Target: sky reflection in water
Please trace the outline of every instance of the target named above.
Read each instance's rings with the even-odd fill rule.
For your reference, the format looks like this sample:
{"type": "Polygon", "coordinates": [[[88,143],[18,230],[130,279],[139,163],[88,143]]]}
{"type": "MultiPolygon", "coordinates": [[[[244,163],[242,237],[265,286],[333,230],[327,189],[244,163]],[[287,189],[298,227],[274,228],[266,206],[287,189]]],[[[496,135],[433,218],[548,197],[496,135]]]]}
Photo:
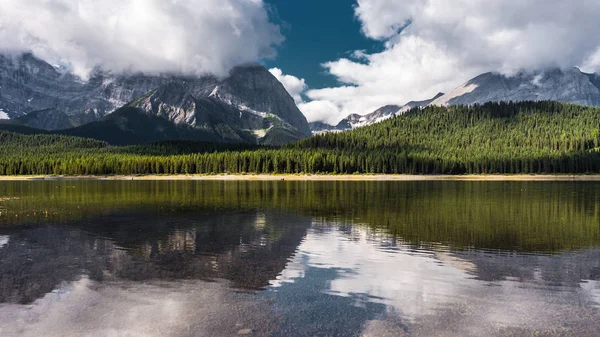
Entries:
{"type": "Polygon", "coordinates": [[[0,186],[1,195],[16,198],[2,204],[0,239],[0,336],[230,336],[246,334],[256,336],[454,336],[600,335],[600,250],[597,243],[598,211],[596,186],[576,184],[509,184],[432,183],[377,185],[345,185],[321,183],[308,186],[268,184],[231,185],[219,183],[193,183],[136,185],[76,183],[77,192],[57,192],[42,182],[0,186]],[[506,214],[503,220],[484,205],[492,203],[506,214]],[[443,234],[452,239],[446,242],[418,240],[443,234]],[[329,195],[340,195],[335,201],[320,199],[329,195]],[[463,209],[464,203],[472,203],[477,209],[463,209]],[[124,200],[120,207],[110,201],[124,200]],[[502,249],[512,241],[513,249],[502,249]]]}

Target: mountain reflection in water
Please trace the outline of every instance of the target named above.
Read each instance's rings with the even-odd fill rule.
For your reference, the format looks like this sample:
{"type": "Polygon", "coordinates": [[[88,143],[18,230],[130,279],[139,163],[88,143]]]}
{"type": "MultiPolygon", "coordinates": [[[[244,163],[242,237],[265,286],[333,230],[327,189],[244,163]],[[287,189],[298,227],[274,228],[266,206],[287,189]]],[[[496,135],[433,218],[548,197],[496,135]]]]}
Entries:
{"type": "Polygon", "coordinates": [[[75,187],[68,190],[55,188],[64,182],[1,183],[0,236],[0,336],[229,336],[245,334],[256,336],[525,336],[600,335],[600,207],[600,183],[493,183],[445,182],[398,183],[176,182],[68,182],[75,187]]]}

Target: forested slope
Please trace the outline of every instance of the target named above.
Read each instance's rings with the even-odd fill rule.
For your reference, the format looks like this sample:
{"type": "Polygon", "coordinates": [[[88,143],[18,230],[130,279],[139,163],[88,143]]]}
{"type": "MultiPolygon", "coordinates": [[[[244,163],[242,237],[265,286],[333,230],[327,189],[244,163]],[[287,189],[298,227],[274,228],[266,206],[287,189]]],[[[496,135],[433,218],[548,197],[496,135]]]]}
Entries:
{"type": "Polygon", "coordinates": [[[347,132],[316,136],[282,148],[268,148],[231,145],[215,145],[204,143],[172,142],[129,147],[113,147],[104,143],[81,138],[46,135],[18,135],[4,132],[0,134],[0,174],[63,174],[67,175],[96,174],[183,174],[206,173],[317,173],[454,174],[579,173],[600,173],[600,109],[553,102],[523,102],[519,103],[491,103],[479,106],[433,107],[412,110],[402,116],[374,125],[347,132]]]}

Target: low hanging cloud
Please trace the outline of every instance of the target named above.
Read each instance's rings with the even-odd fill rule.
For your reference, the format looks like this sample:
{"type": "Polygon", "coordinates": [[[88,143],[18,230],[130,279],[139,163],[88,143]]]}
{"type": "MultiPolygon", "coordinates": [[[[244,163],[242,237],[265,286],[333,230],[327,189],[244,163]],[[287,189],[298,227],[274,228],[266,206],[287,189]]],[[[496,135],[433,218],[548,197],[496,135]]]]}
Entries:
{"type": "Polygon", "coordinates": [[[307,84],[305,83],[305,79],[301,79],[294,76],[290,75],[283,74],[282,70],[278,68],[273,68],[268,71],[280,82],[281,82],[290,95],[294,98],[297,105],[303,103],[302,95],[308,88],[307,84]]]}
{"type": "Polygon", "coordinates": [[[278,27],[269,21],[268,13],[262,0],[9,0],[1,0],[0,5],[0,52],[14,52],[31,51],[37,56],[50,62],[66,65],[76,74],[84,78],[96,67],[115,72],[143,72],[147,73],[174,72],[193,74],[212,73],[223,76],[233,66],[275,56],[274,46],[282,42],[283,38],[278,27]]]}
{"type": "MultiPolygon", "coordinates": [[[[308,102],[303,98],[309,91],[304,78],[299,78],[288,74],[284,74],[282,70],[278,68],[268,69],[274,77],[276,77],[279,82],[281,82],[288,92],[294,99],[298,107],[303,113],[309,122],[324,120],[323,116],[332,116],[331,111],[338,111],[338,107],[332,102],[328,100],[322,100],[314,99],[308,102]]],[[[325,120],[333,124],[337,117],[335,115],[333,119],[325,120]]],[[[311,94],[318,91],[310,91],[311,94]]],[[[343,96],[348,98],[351,96],[343,96]]]]}
{"type": "Polygon", "coordinates": [[[539,70],[552,67],[580,67],[585,71],[600,71],[600,40],[596,37],[600,32],[600,2],[592,0],[462,0],[357,0],[355,10],[356,17],[362,24],[362,33],[372,39],[382,41],[385,46],[384,52],[369,54],[359,50],[350,54],[355,57],[335,60],[324,64],[325,69],[342,83],[338,87],[310,90],[306,94],[313,102],[302,107],[304,112],[313,119],[334,123],[351,113],[365,114],[383,105],[390,104],[402,105],[408,101],[427,99],[439,92],[445,92],[483,72],[492,71],[510,75],[522,70],[539,70]]]}

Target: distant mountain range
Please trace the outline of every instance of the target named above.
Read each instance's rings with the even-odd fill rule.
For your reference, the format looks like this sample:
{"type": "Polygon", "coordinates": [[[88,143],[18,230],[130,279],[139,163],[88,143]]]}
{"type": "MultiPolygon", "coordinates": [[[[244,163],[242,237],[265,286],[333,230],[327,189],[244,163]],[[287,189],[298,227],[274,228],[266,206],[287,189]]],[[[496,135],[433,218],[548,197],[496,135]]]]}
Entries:
{"type": "Polygon", "coordinates": [[[309,124],[281,83],[261,65],[247,65],[233,68],[227,78],[218,78],[212,75],[200,76],[160,75],[150,76],[141,74],[115,75],[97,70],[85,81],[30,54],[14,56],[0,55],[0,129],[25,133],[54,133],[95,138],[117,145],[134,144],[165,140],[187,140],[272,145],[282,145],[319,133],[345,131],[377,123],[414,109],[431,105],[470,105],[496,101],[543,101],[548,100],[592,106],[600,106],[600,75],[583,73],[577,68],[563,70],[555,69],[537,72],[522,72],[510,77],[495,73],[486,73],[476,77],[446,94],[440,93],[428,100],[410,102],[402,106],[386,105],[366,115],[351,114],[335,125],[318,122],[309,124]]]}
{"type": "Polygon", "coordinates": [[[282,84],[263,67],[258,65],[248,65],[234,68],[228,77],[223,79],[208,75],[199,77],[166,75],[150,76],[139,74],[117,76],[97,71],[85,82],[29,54],[24,54],[13,58],[0,55],[0,129],[13,129],[17,127],[28,127],[62,134],[84,136],[105,140],[114,144],[131,144],[169,139],[185,139],[273,145],[285,144],[311,135],[308,122],[282,84]]]}
{"type": "Polygon", "coordinates": [[[434,100],[444,95],[443,93],[438,93],[434,98],[422,101],[411,101],[403,106],[391,105],[384,106],[373,112],[366,115],[352,114],[345,118],[336,125],[332,126],[322,122],[315,122],[310,124],[312,133],[321,133],[326,132],[351,130],[355,128],[374,124],[402,114],[407,111],[413,108],[427,106],[434,100]]]}
{"type": "Polygon", "coordinates": [[[403,113],[413,108],[431,105],[447,106],[454,105],[471,105],[489,102],[511,101],[515,102],[524,101],[556,101],[591,106],[600,106],[600,75],[584,73],[576,68],[565,70],[555,69],[538,72],[522,72],[510,77],[496,73],[489,72],[476,77],[446,94],[438,94],[433,99],[417,102],[411,102],[401,107],[393,105],[383,107],[369,114],[362,116],[354,114],[349,116],[334,126],[319,122],[311,124],[311,130],[316,133],[343,131],[373,124],[403,113]]]}
{"type": "Polygon", "coordinates": [[[571,103],[589,106],[600,106],[600,75],[583,73],[575,67],[567,70],[553,69],[548,71],[528,73],[522,72],[510,77],[495,73],[485,73],[474,78],[445,95],[432,102],[433,105],[467,105],[480,104],[488,102],[509,101],[517,102],[522,101],[556,101],[566,103],[571,103]]]}

